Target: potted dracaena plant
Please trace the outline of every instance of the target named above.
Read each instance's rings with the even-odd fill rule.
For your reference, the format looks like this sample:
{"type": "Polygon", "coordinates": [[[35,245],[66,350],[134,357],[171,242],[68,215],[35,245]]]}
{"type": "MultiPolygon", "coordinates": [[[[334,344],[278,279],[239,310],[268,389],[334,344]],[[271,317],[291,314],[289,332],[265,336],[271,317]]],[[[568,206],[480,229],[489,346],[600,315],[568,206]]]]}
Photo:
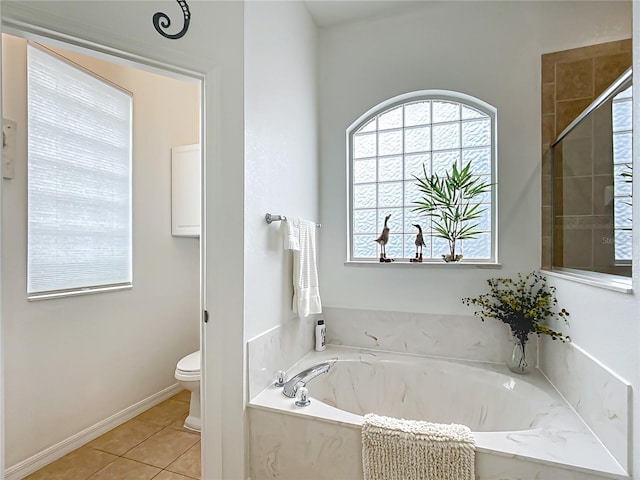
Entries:
{"type": "Polygon", "coordinates": [[[442,238],[448,241],[449,253],[441,255],[446,262],[458,262],[463,256],[456,253],[456,247],[459,240],[476,238],[479,233],[477,220],[487,208],[478,202],[478,196],[490,191],[493,183],[485,182],[471,171],[471,161],[460,170],[455,162],[451,170],[446,172],[445,177],[440,177],[435,174],[427,175],[426,168],[423,163],[424,178],[414,175],[419,190],[423,197],[412,203],[416,206],[413,210],[426,215],[432,219],[432,227],[436,237],[442,238]]]}

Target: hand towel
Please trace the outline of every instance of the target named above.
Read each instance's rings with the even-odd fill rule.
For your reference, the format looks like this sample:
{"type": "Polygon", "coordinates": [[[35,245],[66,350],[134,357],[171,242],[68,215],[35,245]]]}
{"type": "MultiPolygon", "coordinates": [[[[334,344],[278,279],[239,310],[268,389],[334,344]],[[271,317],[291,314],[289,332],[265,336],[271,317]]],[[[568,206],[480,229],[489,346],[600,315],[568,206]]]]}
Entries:
{"type": "Polygon", "coordinates": [[[299,318],[303,318],[313,314],[321,313],[322,309],[320,296],[316,262],[316,247],[315,243],[316,223],[311,221],[287,218],[287,237],[291,237],[293,231],[297,228],[298,232],[297,239],[297,249],[295,240],[290,238],[286,241],[293,253],[293,282],[294,292],[292,306],[293,311],[298,314],[299,318]]]}
{"type": "Polygon", "coordinates": [[[292,219],[286,218],[284,224],[285,222],[284,249],[287,250],[300,250],[299,235],[300,219],[292,219]]]}
{"type": "Polygon", "coordinates": [[[365,480],[475,480],[475,440],[468,426],[453,424],[442,424],[385,417],[374,414],[366,414],[362,429],[362,455],[364,475],[365,480]]]}

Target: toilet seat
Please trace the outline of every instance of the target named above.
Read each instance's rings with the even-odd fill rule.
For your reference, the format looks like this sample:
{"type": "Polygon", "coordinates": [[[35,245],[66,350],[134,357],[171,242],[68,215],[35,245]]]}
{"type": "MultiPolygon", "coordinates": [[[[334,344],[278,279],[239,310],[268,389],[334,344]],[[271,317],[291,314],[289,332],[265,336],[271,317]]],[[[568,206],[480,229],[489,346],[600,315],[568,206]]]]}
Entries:
{"type": "Polygon", "coordinates": [[[182,372],[176,369],[174,376],[178,381],[189,382],[199,382],[200,380],[200,374],[198,371],[197,373],[191,372],[182,372]]]}
{"type": "Polygon", "coordinates": [[[200,381],[200,359],[201,361],[200,351],[196,351],[186,356],[178,362],[175,373],[175,377],[177,380],[188,381],[200,381]]]}

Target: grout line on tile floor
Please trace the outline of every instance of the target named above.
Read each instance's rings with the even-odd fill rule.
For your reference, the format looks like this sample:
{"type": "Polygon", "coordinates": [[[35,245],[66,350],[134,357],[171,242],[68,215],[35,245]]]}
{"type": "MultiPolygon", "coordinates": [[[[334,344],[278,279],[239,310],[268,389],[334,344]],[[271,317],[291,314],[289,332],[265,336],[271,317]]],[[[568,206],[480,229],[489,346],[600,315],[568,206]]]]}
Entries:
{"type": "MultiPolygon", "coordinates": [[[[134,420],[149,426],[159,429],[138,442],[120,454],[110,452],[106,449],[96,448],[88,444],[79,448],[85,448],[102,454],[106,454],[114,457],[113,460],[87,476],[83,475],[81,479],[75,476],[75,480],[89,480],[116,462],[121,459],[152,467],[160,470],[151,479],[156,478],[164,472],[170,473],[174,475],[180,475],[186,479],[193,480],[198,480],[199,476],[195,477],[167,469],[195,446],[200,440],[200,438],[183,450],[172,459],[170,463],[163,468],[152,464],[126,457],[126,454],[159,433],[184,432],[200,437],[199,433],[175,426],[176,422],[180,417],[183,422],[187,414],[182,414],[174,419],[169,424],[164,426],[138,420],[135,417],[113,429],[111,431],[134,420]]],[[[189,403],[174,396],[158,405],[169,405],[176,402],[183,404],[189,403]]],[[[35,478],[47,478],[42,476],[46,471],[47,467],[57,462],[53,462],[26,478],[31,478],[33,474],[35,478]],[[40,473],[40,477],[36,474],[40,473]]],[[[108,432],[102,435],[107,435],[108,432]]]]}

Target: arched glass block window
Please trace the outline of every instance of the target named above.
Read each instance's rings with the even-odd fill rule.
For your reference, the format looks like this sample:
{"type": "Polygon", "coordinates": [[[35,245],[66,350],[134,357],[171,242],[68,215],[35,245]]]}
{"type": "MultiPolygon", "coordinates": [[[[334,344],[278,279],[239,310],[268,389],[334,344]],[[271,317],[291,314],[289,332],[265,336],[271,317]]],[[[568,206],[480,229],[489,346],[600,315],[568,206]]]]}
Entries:
{"type": "Polygon", "coordinates": [[[419,91],[393,98],[375,107],[363,115],[347,130],[349,182],[349,261],[379,261],[381,246],[375,241],[383,229],[386,216],[391,215],[388,225],[390,232],[385,255],[397,261],[408,261],[416,255],[416,225],[421,225],[424,239],[423,262],[442,262],[442,255],[450,251],[447,240],[438,236],[430,217],[415,211],[415,201],[421,197],[415,176],[424,177],[424,173],[444,177],[456,165],[459,170],[469,164],[473,176],[492,184],[488,191],[473,200],[480,205],[481,215],[475,220],[477,233],[474,238],[459,240],[457,249],[463,256],[463,261],[490,263],[497,262],[496,227],[496,109],[485,102],[464,94],[448,91],[419,91]]]}

